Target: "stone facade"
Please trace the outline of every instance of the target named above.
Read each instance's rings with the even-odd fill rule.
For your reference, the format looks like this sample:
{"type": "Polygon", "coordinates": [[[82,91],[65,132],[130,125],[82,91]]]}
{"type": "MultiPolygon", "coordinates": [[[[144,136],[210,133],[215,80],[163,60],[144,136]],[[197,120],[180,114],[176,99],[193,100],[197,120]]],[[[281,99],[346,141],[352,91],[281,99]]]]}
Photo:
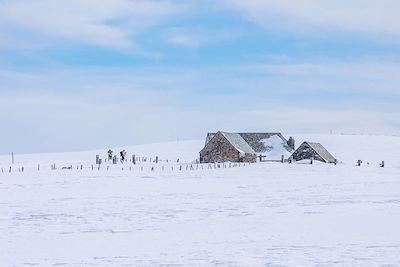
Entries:
{"type": "Polygon", "coordinates": [[[200,163],[229,162],[256,162],[257,158],[255,153],[246,153],[237,149],[220,131],[208,141],[206,145],[200,153],[200,163]]]}

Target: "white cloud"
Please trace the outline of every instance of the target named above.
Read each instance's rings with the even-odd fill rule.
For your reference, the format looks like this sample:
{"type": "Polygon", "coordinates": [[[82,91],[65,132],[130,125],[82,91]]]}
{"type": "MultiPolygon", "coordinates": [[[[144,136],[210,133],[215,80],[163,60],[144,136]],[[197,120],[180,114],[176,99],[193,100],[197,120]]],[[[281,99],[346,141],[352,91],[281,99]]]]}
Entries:
{"type": "Polygon", "coordinates": [[[400,109],[398,105],[400,81],[395,74],[399,72],[400,66],[394,63],[359,62],[347,63],[325,63],[316,64],[282,64],[239,66],[219,66],[193,69],[161,68],[100,68],[41,70],[26,72],[0,71],[0,113],[4,115],[2,121],[3,132],[0,141],[0,153],[12,148],[21,152],[84,149],[168,140],[202,138],[205,132],[217,130],[266,131],[278,130],[285,132],[343,132],[347,133],[400,134],[400,109]],[[383,98],[379,98],[381,90],[386,90],[383,98]]]}
{"type": "Polygon", "coordinates": [[[167,42],[176,45],[189,47],[193,48],[197,48],[203,45],[206,41],[204,38],[195,35],[191,35],[180,33],[172,33],[166,38],[167,42]]]}
{"type": "Polygon", "coordinates": [[[327,1],[315,0],[236,0],[230,1],[226,0],[224,5],[240,11],[249,19],[269,28],[278,28],[302,32],[311,32],[315,30],[336,30],[348,32],[356,32],[366,34],[380,34],[399,37],[400,33],[400,17],[397,12],[400,8],[400,2],[396,0],[385,0],[381,1],[371,0],[354,0],[350,1],[344,0],[327,1]]]}
{"type": "Polygon", "coordinates": [[[0,90],[11,89],[34,89],[43,88],[65,90],[73,88],[99,88],[120,86],[126,88],[132,85],[139,89],[164,91],[163,90],[203,94],[221,94],[227,96],[235,94],[252,95],[256,93],[264,95],[273,95],[299,93],[309,94],[318,93],[340,94],[345,93],[357,94],[361,96],[371,93],[375,94],[380,93],[384,96],[400,96],[400,63],[388,61],[358,60],[339,61],[333,60],[327,60],[310,63],[294,63],[290,61],[266,64],[240,64],[188,67],[173,67],[163,66],[114,68],[110,67],[70,68],[41,69],[21,72],[4,69],[0,70],[0,90]]]}
{"type": "Polygon", "coordinates": [[[40,0],[7,0],[0,3],[0,28],[6,28],[13,27],[22,28],[38,32],[46,36],[55,37],[72,41],[109,47],[126,48],[132,46],[131,37],[149,27],[158,23],[165,17],[180,11],[183,7],[167,1],[121,0],[60,0],[56,1],[40,0]]]}
{"type": "Polygon", "coordinates": [[[283,109],[275,108],[257,109],[241,112],[236,115],[236,119],[246,121],[248,131],[263,129],[270,129],[287,133],[328,133],[332,130],[334,133],[357,134],[393,134],[400,135],[399,124],[400,126],[399,112],[394,112],[370,111],[363,109],[359,109],[356,107],[343,109],[343,108],[332,110],[333,109],[316,108],[312,106],[299,108],[294,106],[292,107],[289,106],[283,109]]]}
{"type": "Polygon", "coordinates": [[[133,87],[129,88],[114,87],[105,85],[102,89],[77,89],[68,91],[44,90],[0,91],[0,112],[4,115],[2,119],[2,137],[0,141],[0,154],[12,151],[20,153],[33,152],[62,151],[103,148],[111,146],[119,146],[162,141],[172,141],[178,139],[202,139],[208,131],[224,130],[231,131],[281,131],[285,133],[328,133],[331,129],[336,133],[391,134],[399,134],[399,113],[361,110],[354,108],[342,110],[342,107],[332,110],[312,106],[299,108],[292,104],[267,103],[260,109],[241,105],[244,98],[228,96],[199,97],[198,101],[194,106],[201,105],[200,110],[193,107],[193,100],[187,105],[183,104],[185,97],[172,92],[148,92],[133,87]]]}
{"type": "Polygon", "coordinates": [[[166,42],[174,45],[192,48],[198,48],[202,47],[206,45],[219,43],[223,42],[232,41],[239,38],[241,34],[240,31],[231,29],[207,29],[198,27],[184,28],[180,28],[176,27],[168,30],[164,33],[164,37],[166,42]]]}
{"type": "Polygon", "coordinates": [[[278,88],[292,91],[301,90],[305,90],[311,92],[354,92],[359,93],[378,92],[399,94],[400,82],[400,77],[396,74],[400,73],[400,64],[393,62],[360,60],[356,61],[328,61],[323,62],[307,63],[295,63],[287,62],[283,64],[255,64],[238,67],[238,72],[252,73],[253,79],[266,88],[278,88]]]}

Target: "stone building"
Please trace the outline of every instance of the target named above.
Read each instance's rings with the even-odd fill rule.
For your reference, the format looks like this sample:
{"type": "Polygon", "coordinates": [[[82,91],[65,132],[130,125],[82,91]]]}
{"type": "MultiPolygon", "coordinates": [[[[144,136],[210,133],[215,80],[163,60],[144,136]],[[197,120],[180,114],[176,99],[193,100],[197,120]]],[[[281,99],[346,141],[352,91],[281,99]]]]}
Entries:
{"type": "Polygon", "coordinates": [[[200,162],[219,162],[226,161],[237,162],[241,161],[250,162],[257,162],[253,155],[255,155],[262,160],[280,160],[283,155],[286,159],[294,152],[294,139],[292,138],[288,142],[281,133],[235,133],[220,132],[216,133],[208,133],[207,136],[204,149],[200,153],[200,162]],[[242,156],[238,158],[236,155],[238,151],[246,152],[242,156]]]}
{"type": "Polygon", "coordinates": [[[203,163],[226,162],[250,162],[252,163],[257,162],[257,154],[249,144],[244,140],[242,136],[236,133],[219,132],[212,135],[208,134],[205,146],[200,152],[200,162],[203,163]]]}
{"type": "Polygon", "coordinates": [[[320,161],[326,163],[335,163],[338,161],[319,143],[307,142],[303,142],[298,149],[294,152],[290,158],[291,160],[298,161],[312,158],[315,160],[320,161]]]}
{"type": "MultiPolygon", "coordinates": [[[[282,145],[284,149],[291,153],[293,153],[294,149],[294,139],[291,137],[289,141],[285,139],[281,133],[276,132],[274,133],[234,133],[241,136],[244,140],[257,154],[261,154],[266,152],[271,149],[269,146],[269,142],[265,142],[271,138],[275,138],[281,140],[282,145]]],[[[207,136],[205,145],[217,134],[215,133],[208,133],[207,136]]]]}

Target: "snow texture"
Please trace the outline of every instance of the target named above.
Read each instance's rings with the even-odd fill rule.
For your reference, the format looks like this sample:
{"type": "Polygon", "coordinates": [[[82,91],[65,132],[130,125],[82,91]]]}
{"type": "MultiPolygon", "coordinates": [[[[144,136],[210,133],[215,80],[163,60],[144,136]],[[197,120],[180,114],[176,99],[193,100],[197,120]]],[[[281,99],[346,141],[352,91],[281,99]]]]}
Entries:
{"type": "Polygon", "coordinates": [[[274,135],[269,138],[268,138],[261,140],[261,141],[265,147],[265,152],[261,153],[264,156],[266,156],[265,160],[281,160],[281,156],[283,155],[285,159],[289,158],[291,154],[286,148],[287,146],[286,142],[276,135],[274,135]]]}
{"type": "MultiPolygon", "coordinates": [[[[140,162],[129,172],[132,163],[113,165],[106,171],[107,162],[100,170],[89,168],[98,153],[104,158],[108,149],[88,152],[33,155],[16,155],[12,173],[0,173],[0,266],[256,266],[399,266],[400,244],[400,154],[400,138],[379,136],[309,135],[295,135],[296,141],[309,140],[322,143],[341,163],[337,164],[292,164],[271,162],[254,164],[234,168],[200,169],[178,171],[177,157],[181,163],[194,161],[204,144],[203,140],[127,147],[128,159],[133,154],[144,157],[160,157],[161,163],[140,162]],[[84,164],[83,170],[60,170],[61,165],[84,164]],[[361,167],[354,166],[358,159],[364,160],[361,167]],[[57,170],[49,170],[52,163],[57,164],[57,170]],[[383,159],[386,164],[385,169],[378,166],[383,159]],[[16,171],[24,165],[25,172],[16,171]],[[41,163],[41,170],[37,171],[37,163],[41,163]]],[[[7,171],[10,164],[10,156],[0,156],[0,167],[7,171]]]]}

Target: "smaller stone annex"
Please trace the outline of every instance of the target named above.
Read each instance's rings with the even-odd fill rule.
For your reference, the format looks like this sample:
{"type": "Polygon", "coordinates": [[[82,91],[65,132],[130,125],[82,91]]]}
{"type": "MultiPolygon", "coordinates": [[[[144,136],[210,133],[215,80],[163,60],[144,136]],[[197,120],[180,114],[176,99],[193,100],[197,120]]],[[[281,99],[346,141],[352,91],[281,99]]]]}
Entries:
{"type": "Polygon", "coordinates": [[[257,154],[243,138],[241,135],[236,133],[218,132],[211,137],[207,136],[207,140],[204,148],[200,152],[200,163],[231,162],[248,162],[253,163],[257,162],[257,154]]]}
{"type": "Polygon", "coordinates": [[[308,142],[303,142],[299,147],[292,155],[290,159],[295,161],[299,161],[312,158],[315,160],[320,161],[326,163],[337,163],[337,161],[320,143],[308,142]]]}

